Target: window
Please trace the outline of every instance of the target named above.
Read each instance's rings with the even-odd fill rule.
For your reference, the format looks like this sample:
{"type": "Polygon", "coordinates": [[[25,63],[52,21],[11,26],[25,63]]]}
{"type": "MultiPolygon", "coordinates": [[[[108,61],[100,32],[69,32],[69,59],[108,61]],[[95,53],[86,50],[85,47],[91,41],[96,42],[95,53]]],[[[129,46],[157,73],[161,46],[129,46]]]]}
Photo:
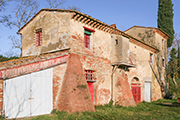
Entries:
{"type": "Polygon", "coordinates": [[[84,34],[84,43],[86,48],[90,48],[90,35],[86,34],[84,34]]]}
{"type": "Polygon", "coordinates": [[[162,67],[165,67],[165,60],[166,59],[162,58],[162,67]]]}
{"type": "Polygon", "coordinates": [[[95,82],[94,71],[92,70],[85,70],[85,75],[87,82],[89,90],[91,95],[92,101],[93,101],[94,96],[93,83],[95,82]]]}
{"type": "Polygon", "coordinates": [[[117,46],[118,44],[118,39],[115,40],[116,44],[117,46]]]}
{"type": "Polygon", "coordinates": [[[85,70],[85,76],[87,81],[91,81],[94,80],[94,71],[92,70],[85,70]]]}
{"type": "Polygon", "coordinates": [[[36,29],[35,34],[35,40],[36,46],[41,46],[42,42],[42,28],[38,29],[36,29]]]}
{"type": "Polygon", "coordinates": [[[91,38],[92,32],[96,32],[93,30],[89,28],[85,27],[84,28],[84,45],[86,48],[90,48],[91,42],[91,38]]]}
{"type": "Polygon", "coordinates": [[[162,46],[166,45],[165,44],[165,42],[163,38],[162,40],[162,46]]]}
{"type": "Polygon", "coordinates": [[[150,53],[150,63],[153,63],[153,53],[150,53]]]}

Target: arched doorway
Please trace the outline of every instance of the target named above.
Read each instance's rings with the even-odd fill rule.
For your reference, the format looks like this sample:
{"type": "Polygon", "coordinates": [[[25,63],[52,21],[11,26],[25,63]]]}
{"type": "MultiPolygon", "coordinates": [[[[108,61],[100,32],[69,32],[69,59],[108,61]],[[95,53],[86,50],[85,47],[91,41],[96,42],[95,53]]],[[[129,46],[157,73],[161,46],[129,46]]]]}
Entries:
{"type": "Polygon", "coordinates": [[[141,101],[141,85],[139,79],[136,77],[134,77],[131,82],[131,88],[134,99],[136,103],[140,103],[141,101]]]}

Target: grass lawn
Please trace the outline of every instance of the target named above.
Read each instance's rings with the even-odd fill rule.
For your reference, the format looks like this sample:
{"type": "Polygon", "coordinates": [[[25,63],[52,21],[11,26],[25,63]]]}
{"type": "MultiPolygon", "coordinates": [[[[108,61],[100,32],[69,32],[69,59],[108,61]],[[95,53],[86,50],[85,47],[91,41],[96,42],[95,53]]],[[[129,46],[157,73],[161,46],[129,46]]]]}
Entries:
{"type": "Polygon", "coordinates": [[[53,110],[52,115],[46,115],[38,116],[31,119],[34,120],[121,120],[145,120],[149,119],[158,120],[177,120],[179,119],[180,120],[180,103],[177,103],[177,99],[173,99],[175,100],[159,100],[154,102],[148,103],[143,102],[138,104],[137,103],[137,107],[127,107],[117,106],[113,106],[110,104],[105,105],[101,106],[96,106],[96,111],[94,112],[86,112],[69,114],[69,113],[61,111],[61,112],[53,110]]]}

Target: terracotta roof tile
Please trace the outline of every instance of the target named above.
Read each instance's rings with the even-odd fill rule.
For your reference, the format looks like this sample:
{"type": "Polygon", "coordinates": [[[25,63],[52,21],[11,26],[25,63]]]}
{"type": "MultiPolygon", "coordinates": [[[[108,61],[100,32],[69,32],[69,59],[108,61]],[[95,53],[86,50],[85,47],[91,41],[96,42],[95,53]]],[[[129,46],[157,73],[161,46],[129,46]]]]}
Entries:
{"type": "Polygon", "coordinates": [[[23,57],[18,59],[13,59],[8,61],[0,62],[0,70],[3,69],[5,69],[19,66],[28,64],[41,61],[47,60],[49,59],[58,57],[69,53],[68,52],[66,49],[65,51],[62,51],[55,53],[48,54],[50,53],[40,55],[34,56],[23,57]]]}

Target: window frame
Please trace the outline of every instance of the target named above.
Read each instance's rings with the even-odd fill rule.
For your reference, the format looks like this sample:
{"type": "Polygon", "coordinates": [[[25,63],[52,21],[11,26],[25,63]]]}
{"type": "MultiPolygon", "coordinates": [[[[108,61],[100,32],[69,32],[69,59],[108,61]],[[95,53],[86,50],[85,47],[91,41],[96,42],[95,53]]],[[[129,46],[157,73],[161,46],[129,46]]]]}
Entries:
{"type": "Polygon", "coordinates": [[[150,53],[150,60],[149,58],[150,62],[151,63],[153,64],[153,53],[150,53]]]}
{"type": "Polygon", "coordinates": [[[84,45],[85,47],[90,49],[90,44],[91,36],[84,33],[84,45]]]}
{"type": "Polygon", "coordinates": [[[42,28],[39,28],[35,30],[35,43],[36,47],[38,47],[42,45],[42,28]]]}
{"type": "Polygon", "coordinates": [[[94,75],[95,71],[93,70],[85,70],[85,73],[86,81],[95,81],[95,73],[94,75]]]}
{"type": "Polygon", "coordinates": [[[84,26],[83,25],[84,31],[84,47],[85,47],[89,49],[91,48],[91,43],[92,43],[91,39],[92,37],[92,33],[96,31],[95,30],[88,28],[84,26]]]}

